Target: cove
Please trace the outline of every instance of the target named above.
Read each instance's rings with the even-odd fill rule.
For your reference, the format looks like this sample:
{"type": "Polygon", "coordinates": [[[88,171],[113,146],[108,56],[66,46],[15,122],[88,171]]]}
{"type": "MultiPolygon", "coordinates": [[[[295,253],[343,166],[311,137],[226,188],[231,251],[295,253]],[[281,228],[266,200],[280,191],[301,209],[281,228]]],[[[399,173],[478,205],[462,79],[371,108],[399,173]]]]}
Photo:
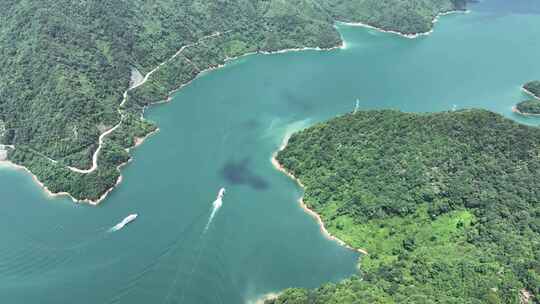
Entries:
{"type": "Polygon", "coordinates": [[[231,62],[221,69],[207,73],[177,93],[171,103],[150,108],[145,115],[159,125],[161,131],[134,150],[134,161],[123,170],[124,182],[98,207],[74,204],[68,199],[48,198],[25,172],[0,168],[0,237],[3,241],[0,251],[0,297],[7,303],[60,303],[71,301],[83,303],[245,303],[291,286],[315,287],[329,281],[337,281],[356,273],[357,254],[324,237],[315,221],[300,208],[297,202],[302,192],[293,181],[273,168],[269,159],[287,133],[353,110],[358,98],[361,109],[393,108],[405,111],[426,112],[476,107],[489,109],[526,124],[538,125],[540,119],[520,117],[511,112],[512,105],[526,97],[519,89],[524,82],[540,78],[540,62],[533,57],[540,52],[540,15],[523,13],[523,9],[507,9],[508,4],[493,0],[473,6],[471,13],[443,16],[432,35],[413,40],[358,27],[338,26],[348,48],[326,52],[308,51],[269,55],[251,55],[231,62]],[[204,233],[219,187],[227,188],[222,205],[204,233]],[[139,213],[139,218],[120,232],[106,232],[130,213],[139,213]]]}

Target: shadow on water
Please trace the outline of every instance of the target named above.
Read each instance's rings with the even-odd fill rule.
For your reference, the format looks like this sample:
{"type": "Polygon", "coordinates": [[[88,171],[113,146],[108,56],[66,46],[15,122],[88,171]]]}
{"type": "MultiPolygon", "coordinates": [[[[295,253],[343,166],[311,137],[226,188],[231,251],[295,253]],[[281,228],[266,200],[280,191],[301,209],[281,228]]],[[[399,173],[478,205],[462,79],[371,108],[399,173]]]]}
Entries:
{"type": "Polygon", "coordinates": [[[312,110],[312,109],[314,105],[310,103],[304,98],[302,98],[299,94],[295,94],[295,91],[291,89],[287,88],[280,91],[280,97],[290,108],[297,109],[304,113],[309,111],[312,110]]]}
{"type": "Polygon", "coordinates": [[[227,161],[221,170],[221,176],[228,182],[234,185],[245,185],[249,186],[254,189],[259,191],[266,190],[269,186],[268,182],[262,177],[254,173],[250,166],[250,159],[246,157],[243,159],[238,161],[232,160],[227,161]]]}
{"type": "Polygon", "coordinates": [[[256,120],[254,119],[250,119],[243,123],[242,126],[243,127],[250,129],[254,129],[258,127],[259,127],[260,123],[256,120]]]}
{"type": "Polygon", "coordinates": [[[355,273],[358,255],[321,236],[319,225],[296,204],[301,192],[295,182],[272,168],[268,160],[285,135],[339,114],[352,111],[358,98],[361,109],[393,108],[413,112],[426,112],[475,107],[490,109],[523,123],[538,125],[539,119],[518,117],[510,110],[515,103],[525,97],[520,90],[522,83],[539,77],[540,66],[533,60],[523,60],[540,49],[537,18],[530,12],[539,12],[537,0],[486,0],[483,7],[472,7],[472,13],[444,17],[432,36],[412,41],[355,27],[339,26],[349,46],[346,50],[281,54],[273,56],[253,56],[202,77],[176,94],[173,103],[148,111],[148,118],[159,123],[161,132],[134,152],[135,161],[123,170],[125,181],[100,208],[78,207],[66,199],[47,199],[28,175],[0,170],[1,188],[0,236],[6,245],[0,248],[0,296],[4,303],[54,304],[68,301],[82,303],[242,303],[291,286],[316,287],[328,281],[338,281],[355,273]],[[231,189],[223,206],[204,235],[216,189],[225,185],[231,189]],[[110,234],[104,232],[119,220],[135,210],[143,216],[126,231],[110,234]],[[528,15],[496,17],[509,12],[521,11],[528,2],[528,15]]]}

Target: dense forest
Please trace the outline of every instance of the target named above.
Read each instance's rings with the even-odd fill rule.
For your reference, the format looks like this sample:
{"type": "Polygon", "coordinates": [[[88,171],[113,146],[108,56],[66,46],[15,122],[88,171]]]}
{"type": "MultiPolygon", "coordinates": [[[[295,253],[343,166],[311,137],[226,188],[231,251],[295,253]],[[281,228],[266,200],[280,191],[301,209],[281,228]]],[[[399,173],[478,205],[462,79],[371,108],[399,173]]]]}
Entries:
{"type": "Polygon", "coordinates": [[[532,81],[525,84],[523,88],[527,93],[532,94],[534,98],[517,103],[515,109],[519,114],[530,115],[540,115],[540,81],[532,81]]]}
{"type": "Polygon", "coordinates": [[[336,0],[328,1],[306,0],[190,0],[184,1],[166,0],[148,1],[138,0],[100,1],[96,0],[82,1],[56,0],[30,1],[6,0],[0,2],[0,132],[0,144],[14,145],[8,154],[11,161],[27,168],[53,192],[69,192],[74,198],[95,200],[114,185],[120,174],[116,167],[130,158],[127,149],[133,146],[135,137],[143,137],[158,127],[140,117],[145,106],[168,97],[170,92],[193,79],[203,70],[222,64],[229,58],[252,52],[308,47],[331,48],[341,43],[339,34],[333,26],[335,20],[363,22],[408,34],[430,30],[434,17],[439,13],[465,7],[461,0],[336,0]],[[180,48],[185,48],[153,74],[145,84],[129,92],[127,101],[123,103],[123,92],[129,87],[131,71],[135,69],[145,74],[174,55],[180,48]],[[90,173],[77,172],[68,167],[87,169],[92,167],[92,157],[99,145],[98,136],[118,125],[104,140],[98,159],[98,168],[90,173]]]}
{"type": "Polygon", "coordinates": [[[540,184],[536,182],[540,177],[540,129],[519,124],[492,112],[481,110],[467,110],[429,114],[414,114],[385,110],[348,114],[306,129],[292,136],[286,148],[277,155],[277,160],[305,185],[304,202],[321,216],[329,231],[353,247],[366,249],[369,254],[361,257],[359,268],[361,273],[338,284],[328,284],[314,290],[289,289],[271,303],[540,303],[540,184]]]}
{"type": "Polygon", "coordinates": [[[527,114],[532,114],[536,115],[540,114],[540,99],[531,99],[524,101],[520,102],[516,105],[516,109],[520,112],[518,113],[527,114]]]}
{"type": "Polygon", "coordinates": [[[405,34],[414,34],[427,32],[432,29],[432,23],[438,14],[458,10],[462,10],[466,9],[467,0],[419,0],[383,1],[361,0],[354,1],[346,0],[338,0],[334,1],[328,1],[328,6],[334,19],[347,22],[361,22],[379,28],[386,30],[398,32],[405,34]]]}
{"type": "Polygon", "coordinates": [[[526,83],[523,87],[525,90],[529,92],[537,98],[540,99],[540,81],[533,81],[526,83]]]}

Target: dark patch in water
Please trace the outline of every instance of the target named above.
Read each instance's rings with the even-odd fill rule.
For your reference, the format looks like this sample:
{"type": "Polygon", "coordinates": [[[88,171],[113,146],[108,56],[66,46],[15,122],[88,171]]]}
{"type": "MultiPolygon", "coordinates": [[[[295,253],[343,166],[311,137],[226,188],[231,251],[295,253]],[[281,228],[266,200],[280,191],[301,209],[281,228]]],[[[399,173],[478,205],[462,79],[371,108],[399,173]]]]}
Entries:
{"type": "Polygon", "coordinates": [[[262,86],[268,88],[271,87],[272,83],[269,78],[265,78],[262,83],[264,85],[262,86]]]}
{"type": "Polygon", "coordinates": [[[280,92],[280,94],[281,98],[290,106],[294,108],[300,109],[301,111],[306,112],[312,109],[313,107],[308,101],[301,97],[293,93],[293,91],[289,89],[285,89],[280,92]]]}
{"type": "Polygon", "coordinates": [[[221,171],[221,174],[226,181],[233,184],[238,185],[247,185],[251,187],[256,190],[263,190],[268,188],[268,182],[261,177],[252,172],[249,166],[249,158],[245,158],[239,161],[229,160],[224,166],[221,171]]]}
{"type": "Polygon", "coordinates": [[[251,119],[243,123],[243,126],[249,129],[253,129],[258,127],[259,126],[259,122],[258,121],[254,119],[251,119]]]}

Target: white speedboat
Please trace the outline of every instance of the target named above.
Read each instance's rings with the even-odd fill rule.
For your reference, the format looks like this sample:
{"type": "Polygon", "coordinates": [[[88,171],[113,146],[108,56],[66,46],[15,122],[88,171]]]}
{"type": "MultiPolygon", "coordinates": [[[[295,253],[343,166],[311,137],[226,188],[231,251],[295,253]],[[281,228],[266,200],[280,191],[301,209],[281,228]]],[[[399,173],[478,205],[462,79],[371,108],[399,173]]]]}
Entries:
{"type": "Polygon", "coordinates": [[[136,214],[130,214],[119,223],[115,225],[112,229],[114,231],[116,231],[122,229],[122,228],[136,219],[138,215],[136,214]]]}
{"type": "Polygon", "coordinates": [[[218,193],[218,194],[217,198],[220,199],[222,199],[226,191],[225,188],[221,188],[218,193]]]}
{"type": "Polygon", "coordinates": [[[222,205],[222,199],[225,193],[225,188],[221,188],[218,193],[217,197],[213,204],[214,208],[214,210],[219,209],[222,205]]]}

